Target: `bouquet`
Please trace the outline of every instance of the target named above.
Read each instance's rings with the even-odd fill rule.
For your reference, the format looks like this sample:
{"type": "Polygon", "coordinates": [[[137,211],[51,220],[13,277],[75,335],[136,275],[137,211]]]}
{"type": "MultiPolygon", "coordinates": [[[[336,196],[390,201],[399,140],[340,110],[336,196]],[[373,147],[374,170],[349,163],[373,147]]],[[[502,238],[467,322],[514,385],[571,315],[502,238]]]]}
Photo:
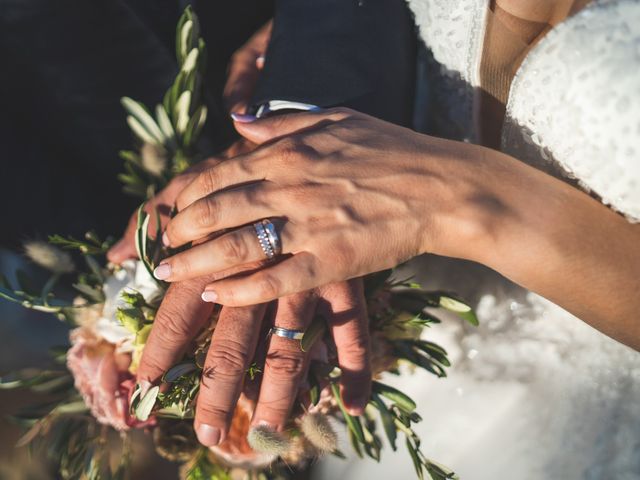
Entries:
{"type": "MultiPolygon", "coordinates": [[[[208,450],[197,442],[192,422],[205,357],[219,310],[214,310],[209,326],[201,331],[183,360],[164,374],[161,386],[153,387],[143,394],[135,382],[136,368],[168,284],[153,278],[153,268],[165,257],[173,253],[161,244],[160,221],[154,236],[148,232],[151,216],[140,206],[136,238],[138,258],[116,265],[106,263],[105,255],[113,242],[90,232],[82,239],[51,236],[48,243],[35,241],[25,244],[26,256],[52,274],[40,289],[23,272],[16,272],[17,286],[0,277],[0,297],[28,308],[50,313],[71,326],[70,346],[52,352],[61,369],[16,372],[0,379],[0,388],[28,388],[54,399],[14,418],[28,429],[18,444],[35,448],[44,447],[58,468],[61,479],[126,479],[132,458],[131,433],[139,428],[151,435],[157,455],[181,464],[181,475],[189,480],[262,479],[288,478],[294,469],[303,468],[319,456],[329,454],[344,457],[336,428],[345,428],[355,455],[379,460],[383,446],[380,435],[386,435],[388,446],[395,451],[402,437],[412,458],[418,478],[444,479],[455,478],[454,474],[426,457],[412,425],[421,421],[415,402],[406,394],[377,380],[384,371],[399,375],[402,364],[422,368],[439,377],[446,377],[447,351],[422,337],[423,330],[440,321],[434,312],[440,309],[450,310],[474,325],[478,322],[471,308],[452,294],[426,291],[411,281],[393,281],[389,271],[371,275],[365,281],[372,349],[373,386],[368,406],[361,417],[352,416],[344,409],[337,384],[340,377],[335,347],[321,317],[314,319],[301,341],[301,349],[315,351],[307,379],[308,391],[302,392],[284,434],[249,426],[254,404],[246,395],[240,397],[226,441],[208,450]],[[65,285],[75,292],[74,296],[64,295],[65,285]],[[120,448],[112,447],[116,438],[120,448]]],[[[202,93],[206,52],[195,13],[188,7],[178,23],[175,50],[181,70],[153,115],[144,105],[125,97],[122,102],[139,149],[121,152],[126,171],[121,177],[127,192],[149,199],[170,180],[200,159],[196,143],[208,116],[202,93]]],[[[247,380],[259,381],[262,365],[255,361],[246,371],[247,380]]]]}

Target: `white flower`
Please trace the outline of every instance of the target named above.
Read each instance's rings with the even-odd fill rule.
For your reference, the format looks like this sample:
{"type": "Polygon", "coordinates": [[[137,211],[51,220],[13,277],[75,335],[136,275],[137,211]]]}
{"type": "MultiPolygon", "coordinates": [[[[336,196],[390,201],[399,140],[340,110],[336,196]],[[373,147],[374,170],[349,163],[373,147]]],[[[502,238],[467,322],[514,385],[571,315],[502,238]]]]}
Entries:
{"type": "Polygon", "coordinates": [[[135,335],[124,327],[116,317],[118,308],[126,307],[127,303],[122,298],[122,293],[126,291],[130,292],[134,291],[140,293],[148,302],[153,300],[161,291],[158,285],[148,272],[141,261],[127,260],[121,264],[121,268],[113,273],[103,285],[103,291],[105,295],[105,301],[100,318],[95,322],[94,333],[108,342],[118,346],[118,352],[133,352],[135,335]]]}
{"type": "Polygon", "coordinates": [[[24,245],[26,255],[36,264],[53,272],[59,274],[71,273],[76,268],[70,254],[44,241],[27,241],[24,245]]]}

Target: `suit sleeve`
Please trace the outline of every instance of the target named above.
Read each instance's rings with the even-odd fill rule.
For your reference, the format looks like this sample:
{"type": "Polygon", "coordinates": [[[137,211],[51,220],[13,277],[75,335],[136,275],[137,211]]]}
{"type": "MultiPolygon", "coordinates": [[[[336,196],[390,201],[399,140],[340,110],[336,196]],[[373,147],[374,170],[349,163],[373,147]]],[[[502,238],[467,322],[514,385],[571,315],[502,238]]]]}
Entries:
{"type": "Polygon", "coordinates": [[[404,0],[277,0],[271,41],[266,54],[266,63],[253,99],[253,104],[260,104],[273,100],[285,100],[316,105],[323,107],[346,106],[401,125],[410,125],[412,116],[415,79],[416,43],[413,20],[404,0]]]}

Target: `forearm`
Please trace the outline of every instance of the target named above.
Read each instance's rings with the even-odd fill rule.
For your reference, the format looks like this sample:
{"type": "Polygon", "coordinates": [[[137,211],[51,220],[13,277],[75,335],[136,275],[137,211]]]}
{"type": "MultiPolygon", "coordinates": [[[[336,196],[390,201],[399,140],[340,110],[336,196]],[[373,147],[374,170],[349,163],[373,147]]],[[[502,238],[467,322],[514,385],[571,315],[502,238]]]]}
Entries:
{"type": "Polygon", "coordinates": [[[549,299],[606,334],[636,349],[640,349],[640,321],[637,316],[640,309],[640,225],[631,224],[621,216],[577,189],[500,153],[495,160],[500,166],[496,177],[490,186],[491,195],[508,207],[507,212],[494,210],[485,217],[488,242],[481,252],[477,252],[478,260],[523,286],[549,299]]]}

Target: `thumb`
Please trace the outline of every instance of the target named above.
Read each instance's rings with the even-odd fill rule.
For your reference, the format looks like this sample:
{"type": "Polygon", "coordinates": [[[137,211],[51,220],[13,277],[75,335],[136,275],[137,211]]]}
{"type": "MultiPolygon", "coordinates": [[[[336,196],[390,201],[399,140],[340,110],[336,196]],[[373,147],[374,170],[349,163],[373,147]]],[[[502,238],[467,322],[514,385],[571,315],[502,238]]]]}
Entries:
{"type": "Polygon", "coordinates": [[[291,134],[318,127],[330,123],[345,119],[355,113],[348,109],[342,108],[335,108],[326,110],[322,109],[275,116],[257,120],[256,116],[232,113],[231,115],[236,129],[241,136],[256,144],[262,144],[291,134]]]}
{"type": "Polygon", "coordinates": [[[109,262],[116,264],[120,264],[126,260],[137,257],[137,254],[135,246],[135,232],[137,228],[137,215],[135,214],[131,216],[125,232],[122,238],[111,247],[107,253],[107,258],[109,262]]]}

